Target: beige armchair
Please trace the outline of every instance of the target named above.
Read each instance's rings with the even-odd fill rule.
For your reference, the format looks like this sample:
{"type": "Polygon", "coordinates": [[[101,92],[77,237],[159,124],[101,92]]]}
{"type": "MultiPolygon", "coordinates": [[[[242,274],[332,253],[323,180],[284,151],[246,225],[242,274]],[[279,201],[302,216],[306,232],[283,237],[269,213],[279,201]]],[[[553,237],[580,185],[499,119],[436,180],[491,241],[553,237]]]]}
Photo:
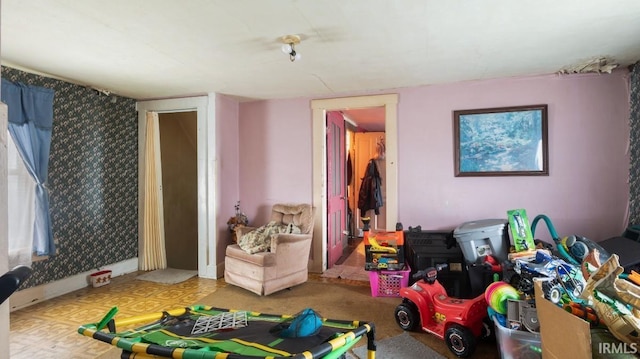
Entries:
{"type": "Polygon", "coordinates": [[[243,245],[244,249],[239,244],[243,235],[256,230],[263,230],[265,226],[259,228],[253,227],[241,227],[236,229],[238,243],[229,245],[226,249],[224,278],[226,283],[238,286],[260,295],[267,295],[306,282],[308,278],[308,263],[312,241],[313,227],[313,210],[310,204],[273,204],[270,225],[277,224],[282,228],[287,227],[287,231],[299,234],[285,233],[270,234],[267,244],[267,250],[253,253],[243,245]]]}

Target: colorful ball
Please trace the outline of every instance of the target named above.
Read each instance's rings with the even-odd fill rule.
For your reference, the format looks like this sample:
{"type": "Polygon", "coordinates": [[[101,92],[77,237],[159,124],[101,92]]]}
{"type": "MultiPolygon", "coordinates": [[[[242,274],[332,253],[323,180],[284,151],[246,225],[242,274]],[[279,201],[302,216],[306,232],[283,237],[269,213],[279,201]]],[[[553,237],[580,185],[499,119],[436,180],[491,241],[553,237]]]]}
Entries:
{"type": "Polygon", "coordinates": [[[485,298],[489,306],[498,313],[503,314],[507,314],[507,305],[509,299],[518,300],[520,299],[520,295],[516,289],[512,286],[505,282],[500,281],[491,283],[486,289],[485,292],[485,298]]]}

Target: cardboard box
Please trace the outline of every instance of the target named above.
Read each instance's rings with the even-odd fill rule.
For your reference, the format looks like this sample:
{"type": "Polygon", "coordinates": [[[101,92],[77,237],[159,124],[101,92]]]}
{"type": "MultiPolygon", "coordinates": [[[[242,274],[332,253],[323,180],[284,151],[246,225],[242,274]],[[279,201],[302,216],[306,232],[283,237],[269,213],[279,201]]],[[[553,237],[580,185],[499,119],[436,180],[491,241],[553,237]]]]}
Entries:
{"type": "Polygon", "coordinates": [[[111,279],[112,274],[112,270],[104,270],[90,274],[90,280],[93,287],[100,287],[109,284],[111,279]]]}
{"type": "Polygon", "coordinates": [[[544,359],[588,358],[592,358],[592,341],[590,328],[590,324],[586,321],[564,310],[555,304],[544,298],[541,283],[540,281],[535,281],[534,286],[536,307],[540,326],[540,335],[541,339],[542,355],[544,359]]]}
{"type": "Polygon", "coordinates": [[[365,270],[403,270],[405,266],[404,237],[403,231],[388,232],[384,231],[368,231],[364,233],[365,259],[365,270]]]}

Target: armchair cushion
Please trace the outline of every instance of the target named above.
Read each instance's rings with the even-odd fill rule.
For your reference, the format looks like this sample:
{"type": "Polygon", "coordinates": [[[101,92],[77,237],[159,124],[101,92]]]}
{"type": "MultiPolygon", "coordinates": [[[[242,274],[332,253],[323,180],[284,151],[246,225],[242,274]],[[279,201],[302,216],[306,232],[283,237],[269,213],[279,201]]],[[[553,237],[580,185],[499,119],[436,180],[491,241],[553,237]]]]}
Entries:
{"type": "Polygon", "coordinates": [[[306,234],[310,234],[313,228],[313,215],[312,207],[308,204],[273,204],[272,210],[271,221],[288,225],[292,224],[299,228],[301,233],[306,234]]]}
{"type": "Polygon", "coordinates": [[[267,267],[275,265],[276,261],[275,254],[268,252],[264,252],[252,254],[248,253],[237,245],[229,245],[226,249],[226,256],[236,258],[245,262],[255,265],[263,267],[267,267]]]}

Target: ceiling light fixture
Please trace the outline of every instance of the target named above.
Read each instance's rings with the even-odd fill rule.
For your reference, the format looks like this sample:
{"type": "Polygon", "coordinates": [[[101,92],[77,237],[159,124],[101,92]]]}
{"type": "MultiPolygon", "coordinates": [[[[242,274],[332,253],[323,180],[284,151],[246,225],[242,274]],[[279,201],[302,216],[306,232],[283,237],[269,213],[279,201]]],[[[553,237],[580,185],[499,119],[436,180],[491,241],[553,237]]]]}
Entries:
{"type": "Polygon", "coordinates": [[[287,35],[280,38],[284,44],[282,46],[282,51],[289,56],[290,61],[293,62],[300,59],[301,55],[295,51],[295,45],[300,44],[300,37],[297,35],[287,35]]]}

